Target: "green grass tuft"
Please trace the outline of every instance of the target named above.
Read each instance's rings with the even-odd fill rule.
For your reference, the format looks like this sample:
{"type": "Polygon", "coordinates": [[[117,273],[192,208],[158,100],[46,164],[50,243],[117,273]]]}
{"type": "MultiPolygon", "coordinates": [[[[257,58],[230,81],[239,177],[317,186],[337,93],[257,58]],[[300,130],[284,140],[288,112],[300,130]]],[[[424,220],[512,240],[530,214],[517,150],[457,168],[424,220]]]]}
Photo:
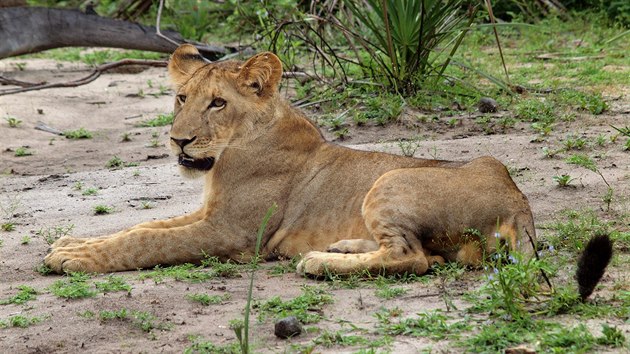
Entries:
{"type": "MultiPolygon", "coordinates": [[[[101,322],[105,322],[115,320],[126,321],[130,320],[134,327],[138,328],[145,332],[149,333],[155,329],[160,330],[169,330],[172,326],[170,323],[160,322],[156,316],[148,312],[142,311],[130,311],[124,308],[119,310],[106,310],[100,311],[98,317],[101,322]]],[[[83,316],[89,318],[93,317],[93,313],[91,316],[83,316]]]]}
{"type": "Polygon", "coordinates": [[[466,319],[459,321],[454,321],[440,311],[419,313],[416,318],[405,318],[392,321],[392,311],[381,311],[376,313],[376,317],[379,319],[379,328],[388,334],[430,338],[434,340],[440,340],[448,338],[454,339],[458,338],[463,331],[467,331],[471,329],[470,321],[466,319]]]}
{"type": "Polygon", "coordinates": [[[0,228],[1,230],[6,232],[10,232],[15,230],[15,224],[11,222],[7,222],[2,224],[1,223],[0,228]]]}
{"type": "Polygon", "coordinates": [[[68,131],[64,132],[64,136],[69,139],[77,140],[82,139],[90,139],[94,136],[93,135],[92,133],[83,128],[80,128],[76,130],[68,131]]]}
{"type": "Polygon", "coordinates": [[[202,261],[202,266],[197,266],[189,263],[167,267],[156,266],[152,271],[145,271],[140,274],[139,279],[153,279],[156,284],[162,282],[167,278],[171,278],[175,280],[193,283],[198,283],[219,277],[235,277],[240,275],[240,270],[244,267],[228,261],[229,262],[221,262],[215,257],[209,257],[202,261]]]}
{"type": "Polygon", "coordinates": [[[160,127],[170,125],[173,123],[174,116],[173,113],[167,113],[165,114],[160,114],[155,118],[141,122],[136,126],[140,127],[160,127]]]}
{"type": "Polygon", "coordinates": [[[193,294],[186,294],[186,298],[194,302],[197,302],[205,306],[212,304],[220,304],[232,297],[228,294],[220,295],[211,295],[199,293],[195,293],[193,294]]]}
{"type": "Polygon", "coordinates": [[[235,342],[228,344],[223,345],[219,345],[215,344],[210,341],[206,341],[202,340],[200,336],[189,336],[188,340],[194,343],[188,347],[184,350],[184,354],[210,353],[215,354],[241,354],[242,352],[239,343],[235,342]]]}
{"type": "Polygon", "coordinates": [[[14,117],[4,117],[4,118],[7,122],[10,128],[16,128],[20,126],[22,122],[22,121],[14,117]]]}
{"type": "Polygon", "coordinates": [[[95,296],[97,292],[93,290],[88,282],[90,278],[87,274],[78,272],[70,274],[66,279],[55,281],[50,287],[50,291],[56,296],[64,298],[73,299],[91,297],[95,296]]]}
{"type": "Polygon", "coordinates": [[[35,289],[26,285],[20,285],[16,288],[20,290],[17,294],[7,299],[0,300],[0,305],[15,304],[21,305],[28,301],[35,300],[37,293],[35,289]]]}
{"type": "Polygon", "coordinates": [[[0,320],[0,328],[12,327],[25,328],[38,323],[42,321],[42,318],[36,317],[29,317],[21,315],[15,315],[7,319],[9,320],[0,320]]]}
{"type": "Polygon", "coordinates": [[[103,215],[112,213],[114,210],[114,208],[110,206],[102,205],[97,205],[93,207],[94,213],[94,215],[103,215]]]}
{"type": "Polygon", "coordinates": [[[105,278],[105,281],[99,282],[94,283],[96,289],[104,293],[113,292],[124,291],[130,293],[132,289],[130,285],[126,282],[125,278],[120,276],[110,275],[105,278]]]}
{"type": "Polygon", "coordinates": [[[30,156],[34,154],[33,152],[26,147],[19,147],[15,149],[14,155],[17,157],[21,157],[30,156]]]}
{"type": "Polygon", "coordinates": [[[259,301],[255,302],[253,307],[259,310],[259,317],[261,320],[268,316],[275,318],[280,318],[290,316],[295,316],[301,322],[305,324],[311,323],[315,323],[321,320],[322,316],[318,312],[325,304],[329,304],[333,302],[332,296],[320,287],[306,286],[302,286],[302,294],[292,299],[284,301],[278,296],[275,296],[270,299],[263,302],[259,301]]]}

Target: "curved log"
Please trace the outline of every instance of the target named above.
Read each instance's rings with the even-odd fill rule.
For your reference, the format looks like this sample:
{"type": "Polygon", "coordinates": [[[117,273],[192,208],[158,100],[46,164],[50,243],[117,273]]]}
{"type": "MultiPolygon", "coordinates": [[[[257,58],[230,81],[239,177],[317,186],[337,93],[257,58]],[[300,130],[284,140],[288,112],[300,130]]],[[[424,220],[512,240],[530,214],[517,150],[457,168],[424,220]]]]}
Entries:
{"type": "MultiPolygon", "coordinates": [[[[176,45],[158,36],[155,27],[88,14],[75,10],[71,10],[36,7],[12,7],[10,8],[0,8],[0,59],[15,56],[32,53],[54,48],[65,47],[106,47],[132,49],[167,53],[171,53],[176,49],[176,45]]],[[[222,47],[193,44],[197,46],[205,57],[211,60],[215,60],[233,51],[222,47]]],[[[179,33],[172,31],[162,31],[164,35],[180,43],[186,43],[179,33]]]]}

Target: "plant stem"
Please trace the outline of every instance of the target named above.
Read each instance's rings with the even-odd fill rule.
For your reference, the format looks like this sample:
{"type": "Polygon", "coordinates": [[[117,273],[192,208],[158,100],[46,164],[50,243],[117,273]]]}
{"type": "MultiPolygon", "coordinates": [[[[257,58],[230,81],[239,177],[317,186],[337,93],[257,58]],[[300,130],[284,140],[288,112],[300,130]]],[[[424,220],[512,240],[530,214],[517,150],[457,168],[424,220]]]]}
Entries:
{"type": "Polygon", "coordinates": [[[275,202],[268,210],[262,221],[257,233],[257,237],[254,257],[252,260],[252,265],[246,305],[244,319],[244,334],[243,339],[241,342],[241,349],[243,354],[249,354],[249,316],[250,314],[254,275],[256,269],[259,261],[259,253],[263,234],[270,219],[277,208],[277,206],[275,202]]]}
{"type": "Polygon", "coordinates": [[[503,53],[498,34],[496,27],[496,23],[492,8],[492,6],[490,0],[485,0],[486,3],[489,16],[493,25],[493,30],[499,51],[499,52],[501,59],[503,68],[506,76],[506,80],[508,85],[511,86],[509,76],[505,62],[503,53]]]}
{"type": "Polygon", "coordinates": [[[388,49],[388,54],[392,62],[392,68],[396,77],[395,79],[396,81],[400,80],[400,75],[398,71],[398,67],[396,54],[394,51],[393,47],[390,27],[388,15],[388,5],[386,0],[382,0],[381,2],[383,9],[383,18],[386,32],[388,49]]]}

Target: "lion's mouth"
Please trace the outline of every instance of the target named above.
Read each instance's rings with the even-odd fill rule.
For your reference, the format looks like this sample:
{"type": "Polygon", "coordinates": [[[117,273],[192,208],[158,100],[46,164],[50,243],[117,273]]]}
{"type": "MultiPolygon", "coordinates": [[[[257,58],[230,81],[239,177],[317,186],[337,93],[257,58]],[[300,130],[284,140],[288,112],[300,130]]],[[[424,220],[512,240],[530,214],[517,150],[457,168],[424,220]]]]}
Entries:
{"type": "Polygon", "coordinates": [[[199,159],[195,159],[183,153],[178,156],[178,164],[185,167],[199,170],[206,171],[210,170],[213,166],[214,162],[214,158],[210,157],[203,158],[199,159]]]}

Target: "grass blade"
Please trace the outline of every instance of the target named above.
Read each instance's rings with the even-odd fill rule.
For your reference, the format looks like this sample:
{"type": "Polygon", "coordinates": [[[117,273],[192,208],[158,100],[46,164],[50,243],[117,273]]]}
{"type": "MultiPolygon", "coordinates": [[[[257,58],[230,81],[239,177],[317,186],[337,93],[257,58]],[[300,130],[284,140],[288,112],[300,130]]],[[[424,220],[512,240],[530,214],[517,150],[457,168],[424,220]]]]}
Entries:
{"type": "Polygon", "coordinates": [[[509,76],[505,62],[504,57],[497,30],[495,24],[496,24],[496,20],[493,13],[492,6],[490,0],[485,0],[486,3],[489,16],[493,25],[493,30],[501,59],[504,70],[506,76],[506,80],[508,84],[509,87],[510,85],[510,81],[509,76]]]}
{"type": "Polygon", "coordinates": [[[250,283],[248,289],[247,299],[244,318],[244,324],[242,341],[239,337],[242,353],[247,354],[249,353],[249,318],[251,307],[251,303],[254,277],[254,273],[257,267],[259,260],[259,254],[262,241],[262,237],[269,221],[277,209],[277,205],[274,203],[267,211],[258,230],[254,257],[252,260],[252,267],[250,277],[250,283]]]}

